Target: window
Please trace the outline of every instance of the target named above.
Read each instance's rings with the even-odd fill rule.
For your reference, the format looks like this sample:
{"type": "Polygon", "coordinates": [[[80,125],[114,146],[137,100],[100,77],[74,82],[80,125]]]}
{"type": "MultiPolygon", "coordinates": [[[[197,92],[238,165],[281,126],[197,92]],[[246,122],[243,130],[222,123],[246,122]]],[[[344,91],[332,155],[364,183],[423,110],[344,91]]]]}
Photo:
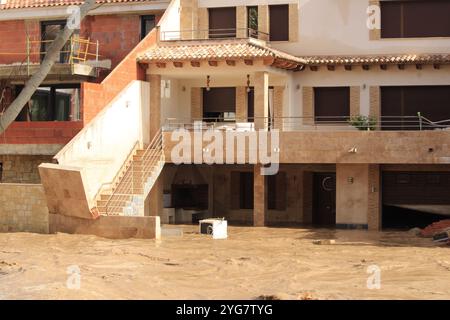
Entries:
{"type": "MultiPolygon", "coordinates": [[[[41,62],[44,58],[45,54],[48,50],[53,41],[58,35],[60,31],[64,29],[66,21],[62,20],[56,21],[45,21],[41,22],[41,62]]],[[[67,63],[69,59],[69,43],[67,43],[61,52],[59,62],[62,63],[67,63]]]]}
{"type": "Polygon", "coordinates": [[[381,1],[381,38],[402,38],[425,37],[450,37],[450,1],[446,0],[417,0],[413,1],[381,1]]]}
{"type": "Polygon", "coordinates": [[[258,7],[256,6],[249,6],[251,7],[247,7],[247,18],[248,36],[251,37],[258,38],[258,31],[259,29],[258,24],[259,26],[258,17],[258,7]]]}
{"type": "Polygon", "coordinates": [[[275,210],[286,211],[286,199],[287,195],[286,188],[286,172],[280,172],[275,175],[268,176],[267,181],[268,179],[268,210],[275,210]]]}
{"type": "Polygon", "coordinates": [[[209,38],[236,38],[236,7],[228,7],[224,8],[208,8],[209,20],[209,38]]]}
{"type": "Polygon", "coordinates": [[[33,95],[31,99],[16,119],[16,121],[80,121],[80,87],[78,84],[68,85],[52,85],[39,87],[33,95]]]}
{"type": "Polygon", "coordinates": [[[155,15],[145,15],[143,16],[141,16],[141,40],[145,38],[153,29],[156,25],[155,15]]]}
{"type": "Polygon", "coordinates": [[[221,88],[210,88],[210,90],[203,89],[203,118],[209,118],[213,121],[235,121],[236,103],[236,89],[233,87],[223,87],[221,88]]]}
{"type": "MultiPolygon", "coordinates": [[[[450,119],[450,86],[394,86],[390,87],[381,87],[381,102],[382,130],[419,130],[420,126],[418,112],[425,118],[433,122],[441,121],[450,119]]],[[[422,130],[428,130],[435,129],[439,127],[424,120],[422,123],[422,130]]]]}
{"type": "Polygon", "coordinates": [[[289,5],[269,5],[270,35],[270,41],[289,41],[289,5]]]}
{"type": "Polygon", "coordinates": [[[315,122],[324,124],[329,123],[346,123],[350,115],[350,87],[321,87],[319,88],[314,88],[314,110],[315,122]]]}

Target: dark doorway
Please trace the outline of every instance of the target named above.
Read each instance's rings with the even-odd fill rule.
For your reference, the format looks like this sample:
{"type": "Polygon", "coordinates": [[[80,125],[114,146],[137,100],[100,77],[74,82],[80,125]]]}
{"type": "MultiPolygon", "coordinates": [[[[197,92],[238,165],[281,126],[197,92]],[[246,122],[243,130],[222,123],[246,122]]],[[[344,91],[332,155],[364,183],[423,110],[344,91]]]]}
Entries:
{"type": "Polygon", "coordinates": [[[313,186],[313,212],[312,219],[313,225],[322,226],[336,226],[336,173],[314,173],[313,186]]]}

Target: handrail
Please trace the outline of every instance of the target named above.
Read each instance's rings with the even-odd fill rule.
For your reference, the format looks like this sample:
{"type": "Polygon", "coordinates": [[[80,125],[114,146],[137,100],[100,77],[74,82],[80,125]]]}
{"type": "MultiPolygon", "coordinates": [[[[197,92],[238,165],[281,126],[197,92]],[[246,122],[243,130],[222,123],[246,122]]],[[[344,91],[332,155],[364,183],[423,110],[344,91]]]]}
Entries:
{"type": "MultiPolygon", "coordinates": [[[[297,116],[289,117],[285,116],[281,117],[250,117],[227,119],[215,117],[195,118],[167,118],[163,126],[163,131],[172,131],[179,128],[182,128],[190,130],[195,129],[196,123],[201,123],[202,130],[213,129],[223,129],[230,130],[237,129],[242,125],[249,125],[258,122],[266,128],[276,128],[282,130],[294,131],[309,130],[319,130],[338,127],[343,128],[365,129],[374,130],[381,129],[390,130],[411,130],[450,129],[450,119],[446,119],[437,121],[432,121],[423,116],[420,113],[416,116],[390,116],[368,117],[361,116],[360,122],[353,116],[297,116]]],[[[250,126],[254,129],[254,125],[250,126]]]]}
{"type": "Polygon", "coordinates": [[[104,191],[103,188],[108,185],[113,185],[117,180],[120,174],[122,173],[125,166],[131,162],[129,161],[133,159],[132,158],[140,143],[141,142],[137,141],[135,143],[130,150],[125,160],[116,174],[110,182],[106,182],[102,184],[101,185],[94,199],[98,200],[102,192],[104,191]]]}
{"type": "Polygon", "coordinates": [[[160,40],[163,41],[191,40],[221,39],[244,38],[255,38],[257,39],[262,37],[265,40],[269,40],[269,33],[258,30],[251,28],[218,28],[216,29],[201,29],[179,30],[170,30],[160,31],[160,40]],[[245,36],[237,37],[244,32],[245,36]],[[190,37],[184,37],[184,35],[188,35],[190,37]]]}
{"type": "Polygon", "coordinates": [[[105,207],[107,215],[118,214],[115,209],[119,208],[123,210],[125,203],[131,201],[135,196],[144,195],[145,185],[149,177],[151,177],[155,168],[161,160],[164,160],[163,145],[163,140],[162,129],[159,129],[149,144],[140,158],[141,163],[139,169],[133,160],[130,166],[112,193],[108,198],[105,207]]]}

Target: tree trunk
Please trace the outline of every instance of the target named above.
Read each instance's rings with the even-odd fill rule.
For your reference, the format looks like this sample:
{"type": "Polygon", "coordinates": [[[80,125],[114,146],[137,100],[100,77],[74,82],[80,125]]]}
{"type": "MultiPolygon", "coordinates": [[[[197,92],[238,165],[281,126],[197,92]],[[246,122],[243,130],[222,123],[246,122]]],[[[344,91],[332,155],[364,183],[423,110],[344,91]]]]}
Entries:
{"type": "MultiPolygon", "coordinates": [[[[51,70],[52,67],[59,58],[60,52],[72,35],[74,30],[67,25],[64,28],[50,46],[42,62],[38,71],[28,80],[20,93],[7,109],[4,114],[0,117],[0,134],[2,134],[11,123],[14,122],[21,111],[31,98],[37,89],[45,79],[51,70]]],[[[95,5],[95,0],[85,0],[84,4],[80,7],[80,23],[88,13],[95,5]]]]}

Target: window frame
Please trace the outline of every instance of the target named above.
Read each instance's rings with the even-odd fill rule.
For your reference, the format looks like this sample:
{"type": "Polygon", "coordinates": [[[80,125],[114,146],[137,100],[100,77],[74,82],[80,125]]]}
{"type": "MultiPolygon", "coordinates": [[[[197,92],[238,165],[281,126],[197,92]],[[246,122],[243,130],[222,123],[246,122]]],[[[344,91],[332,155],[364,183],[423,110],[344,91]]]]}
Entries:
{"type": "Polygon", "coordinates": [[[154,15],[144,15],[140,16],[141,23],[140,38],[142,41],[156,26],[156,15],[152,14],[154,15]],[[153,19],[154,27],[153,26],[152,30],[148,31],[148,33],[145,33],[146,29],[146,21],[152,21],[153,19]]]}

